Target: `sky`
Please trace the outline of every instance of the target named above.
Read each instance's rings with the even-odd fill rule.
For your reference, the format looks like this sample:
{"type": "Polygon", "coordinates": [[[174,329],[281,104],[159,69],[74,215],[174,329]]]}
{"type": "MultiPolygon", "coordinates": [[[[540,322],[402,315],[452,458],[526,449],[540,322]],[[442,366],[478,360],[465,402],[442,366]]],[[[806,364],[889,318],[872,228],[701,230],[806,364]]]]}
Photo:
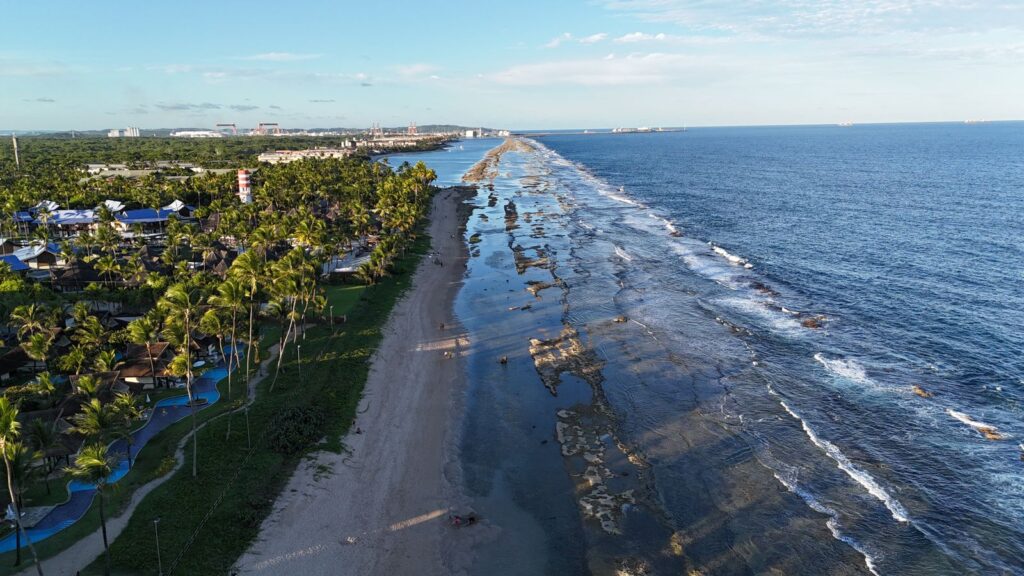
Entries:
{"type": "Polygon", "coordinates": [[[439,123],[519,129],[896,122],[1024,119],[1024,1],[837,0],[517,0],[233,1],[0,1],[0,130],[213,127],[218,121],[252,128],[259,122],[277,122],[285,128],[392,126],[439,123]]]}

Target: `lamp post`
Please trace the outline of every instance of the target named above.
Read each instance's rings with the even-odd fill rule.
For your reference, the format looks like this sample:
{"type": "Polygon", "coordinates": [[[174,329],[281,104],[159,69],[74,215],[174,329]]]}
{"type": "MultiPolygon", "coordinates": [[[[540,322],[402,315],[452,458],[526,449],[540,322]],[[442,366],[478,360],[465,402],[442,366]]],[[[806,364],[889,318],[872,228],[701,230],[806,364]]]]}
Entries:
{"type": "Polygon", "coordinates": [[[159,516],[153,520],[154,526],[156,546],[157,559],[158,563],[158,572],[159,576],[162,576],[162,566],[160,552],[159,538],[158,525],[160,521],[159,516]]]}
{"type": "Polygon", "coordinates": [[[334,307],[332,304],[330,307],[330,325],[333,331],[334,323],[334,307]]]}
{"type": "Polygon", "coordinates": [[[301,349],[301,344],[297,344],[296,348],[298,365],[299,372],[300,378],[300,382],[302,379],[302,372],[301,349]]]}

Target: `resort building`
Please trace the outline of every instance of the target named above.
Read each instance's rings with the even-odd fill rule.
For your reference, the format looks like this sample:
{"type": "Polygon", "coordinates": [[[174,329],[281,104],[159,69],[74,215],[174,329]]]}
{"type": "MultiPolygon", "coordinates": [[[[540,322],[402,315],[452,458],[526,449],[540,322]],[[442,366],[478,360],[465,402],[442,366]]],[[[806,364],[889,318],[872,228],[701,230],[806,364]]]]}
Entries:
{"type": "Polygon", "coordinates": [[[5,255],[0,255],[0,263],[7,265],[10,271],[19,273],[27,271],[29,268],[25,263],[12,254],[5,255]]]}
{"type": "Polygon", "coordinates": [[[315,148],[317,149],[297,150],[280,150],[262,153],[257,160],[271,164],[289,163],[297,160],[301,160],[309,158],[344,158],[350,156],[354,153],[351,148],[341,149],[315,148]]]}
{"type": "Polygon", "coordinates": [[[11,255],[31,269],[49,269],[54,267],[63,266],[65,262],[60,250],[59,246],[53,243],[36,243],[16,250],[11,255]]]}
{"type": "MultiPolygon", "coordinates": [[[[126,210],[123,202],[106,200],[94,209],[70,210],[61,210],[56,203],[44,202],[31,209],[15,212],[15,222],[24,234],[28,235],[34,228],[45,227],[58,237],[75,237],[84,232],[95,230],[98,224],[102,221],[101,214],[104,209],[109,211],[114,217],[113,225],[122,235],[127,237],[137,233],[150,234],[162,233],[171,217],[183,220],[192,220],[194,208],[177,200],[159,209],[142,209],[126,210]]],[[[13,243],[7,243],[0,254],[12,253],[13,243]]]]}
{"type": "Polygon", "coordinates": [[[168,342],[159,342],[150,346],[149,351],[145,345],[130,344],[125,351],[123,364],[120,366],[117,381],[124,384],[134,392],[165,387],[169,384],[171,377],[167,372],[167,367],[173,359],[174,353],[168,342]]]}
{"type": "Polygon", "coordinates": [[[21,246],[16,245],[10,238],[0,238],[0,255],[10,255],[21,246]]]}

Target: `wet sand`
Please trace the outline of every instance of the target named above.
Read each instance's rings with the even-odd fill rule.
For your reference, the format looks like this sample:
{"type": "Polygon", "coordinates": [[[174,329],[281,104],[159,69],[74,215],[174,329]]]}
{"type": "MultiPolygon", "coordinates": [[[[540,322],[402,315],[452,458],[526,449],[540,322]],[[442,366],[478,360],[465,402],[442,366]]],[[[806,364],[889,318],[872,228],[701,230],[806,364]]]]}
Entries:
{"type": "Polygon", "coordinates": [[[465,501],[459,495],[460,471],[455,457],[465,380],[462,358],[468,342],[452,311],[452,303],[462,284],[467,253],[462,231],[470,209],[461,203],[466,193],[450,188],[434,197],[430,227],[433,249],[443,266],[427,255],[421,262],[409,292],[397,303],[385,328],[385,336],[375,356],[356,421],[344,441],[348,453],[318,453],[299,466],[263,525],[258,539],[236,564],[238,574],[302,574],[306,576],[349,574],[447,574],[459,572],[469,556],[461,549],[487,528],[453,529],[447,520],[450,513],[466,513],[465,501]]]}

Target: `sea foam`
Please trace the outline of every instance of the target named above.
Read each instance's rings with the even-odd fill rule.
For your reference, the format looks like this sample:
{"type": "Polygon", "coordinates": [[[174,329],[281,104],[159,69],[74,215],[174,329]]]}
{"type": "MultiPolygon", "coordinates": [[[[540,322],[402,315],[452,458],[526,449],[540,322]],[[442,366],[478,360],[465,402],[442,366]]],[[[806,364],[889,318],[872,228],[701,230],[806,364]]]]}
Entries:
{"type": "Polygon", "coordinates": [[[865,369],[853,359],[828,359],[821,352],[814,354],[814,359],[825,367],[829,372],[846,379],[862,384],[874,384],[867,375],[865,369]]]}
{"type": "Polygon", "coordinates": [[[819,437],[810,427],[807,422],[789,407],[784,401],[779,401],[783,408],[794,418],[800,422],[805,433],[812,442],[826,453],[829,457],[835,461],[839,469],[846,473],[849,477],[859,484],[873,496],[884,504],[894,519],[900,522],[909,522],[909,516],[902,504],[888,493],[871,475],[854,464],[832,443],[819,437]]]}
{"type": "MultiPolygon", "coordinates": [[[[813,510],[829,517],[825,525],[835,539],[845,543],[862,555],[870,572],[876,576],[880,576],[877,570],[876,564],[877,560],[861,543],[841,532],[839,524],[839,516],[836,510],[822,503],[813,495],[801,487],[793,474],[793,478],[783,475],[773,466],[769,466],[772,470],[773,476],[791,492],[798,496],[813,510]]],[[[780,463],[776,461],[776,465],[785,466],[780,463]]]]}
{"type": "Polygon", "coordinates": [[[719,246],[711,244],[713,251],[727,260],[734,265],[741,266],[748,269],[753,268],[753,265],[743,258],[730,253],[719,246]]]}

